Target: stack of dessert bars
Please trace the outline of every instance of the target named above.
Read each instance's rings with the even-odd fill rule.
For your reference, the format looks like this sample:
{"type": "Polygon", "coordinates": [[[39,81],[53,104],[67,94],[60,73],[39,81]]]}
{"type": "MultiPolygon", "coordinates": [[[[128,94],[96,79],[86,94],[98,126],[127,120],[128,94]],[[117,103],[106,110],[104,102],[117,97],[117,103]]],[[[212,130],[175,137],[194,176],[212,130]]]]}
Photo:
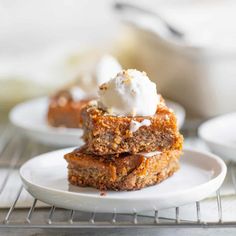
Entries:
{"type": "Polygon", "coordinates": [[[82,113],[84,136],[85,145],[64,156],[68,164],[68,180],[72,185],[92,187],[102,190],[114,190],[118,191],[129,190],[136,190],[159,183],[170,176],[179,169],[179,158],[182,152],[183,138],[178,129],[176,117],[173,111],[167,107],[163,99],[161,101],[154,116],[138,116],[134,117],[124,116],[111,116],[97,106],[96,102],[91,102],[83,108],[82,113]]]}

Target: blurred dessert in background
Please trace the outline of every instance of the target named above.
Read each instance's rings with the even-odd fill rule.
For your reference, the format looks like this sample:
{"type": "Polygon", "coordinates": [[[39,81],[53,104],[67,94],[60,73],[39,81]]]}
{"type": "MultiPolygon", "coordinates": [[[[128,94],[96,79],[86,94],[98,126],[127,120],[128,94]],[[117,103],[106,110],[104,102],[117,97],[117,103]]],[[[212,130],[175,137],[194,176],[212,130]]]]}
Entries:
{"type": "Polygon", "coordinates": [[[83,107],[90,99],[78,98],[73,96],[73,91],[76,89],[80,89],[78,88],[74,88],[70,90],[62,90],[57,93],[53,96],[51,97],[48,109],[47,118],[48,124],[54,127],[62,127],[75,128],[79,128],[82,126],[81,115],[81,110],[83,107]]]}
{"type": "Polygon", "coordinates": [[[81,120],[81,110],[88,102],[97,97],[97,87],[103,83],[104,83],[113,77],[121,70],[121,66],[115,58],[110,55],[106,54],[98,58],[93,58],[93,60],[83,61],[79,67],[77,75],[75,72],[74,75],[75,79],[72,83],[67,85],[67,88],[62,89],[57,92],[50,98],[47,116],[47,120],[49,125],[56,127],[81,128],[82,125],[81,120]]]}

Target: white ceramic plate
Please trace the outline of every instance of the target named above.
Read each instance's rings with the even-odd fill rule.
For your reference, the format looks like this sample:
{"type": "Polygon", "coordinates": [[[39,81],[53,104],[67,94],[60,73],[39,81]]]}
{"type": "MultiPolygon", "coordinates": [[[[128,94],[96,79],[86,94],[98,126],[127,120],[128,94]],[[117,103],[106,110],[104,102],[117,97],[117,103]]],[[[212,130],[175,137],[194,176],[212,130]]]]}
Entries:
{"type": "MultiPolygon", "coordinates": [[[[48,105],[48,98],[39,98],[17,105],[10,113],[10,121],[27,135],[32,138],[42,143],[50,145],[59,146],[63,147],[76,146],[82,142],[81,138],[82,134],[82,129],[64,128],[57,128],[51,127],[47,124],[46,117],[48,105]]],[[[179,104],[169,101],[167,101],[168,106],[174,110],[178,120],[178,124],[180,128],[183,125],[185,117],[185,110],[179,104]]]]}
{"type": "Polygon", "coordinates": [[[220,158],[210,153],[204,153],[188,150],[184,150],[184,155],[181,159],[181,169],[171,177],[160,184],[155,186],[145,188],[138,191],[128,191],[124,192],[108,191],[105,196],[101,196],[99,191],[93,188],[78,187],[69,185],[67,179],[67,164],[63,157],[64,154],[69,152],[73,149],[64,149],[41,155],[30,160],[23,165],[20,170],[20,174],[26,189],[36,198],[44,202],[60,207],[77,210],[101,212],[117,212],[121,213],[142,212],[161,209],[178,206],[197,201],[207,197],[220,187],[226,175],[226,166],[220,158]]]}
{"type": "Polygon", "coordinates": [[[222,158],[230,160],[236,161],[236,113],[231,113],[225,115],[214,118],[208,121],[207,121],[200,126],[198,131],[199,135],[206,143],[212,151],[213,152],[221,156],[222,158]]]}

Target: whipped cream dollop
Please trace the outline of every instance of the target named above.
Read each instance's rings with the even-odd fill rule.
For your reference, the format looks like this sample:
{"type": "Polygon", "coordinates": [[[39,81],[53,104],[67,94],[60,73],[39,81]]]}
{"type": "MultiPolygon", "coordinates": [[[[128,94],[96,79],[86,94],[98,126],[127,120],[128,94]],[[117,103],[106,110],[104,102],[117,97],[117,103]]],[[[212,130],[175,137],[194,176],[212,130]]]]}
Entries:
{"type": "Polygon", "coordinates": [[[137,70],[133,69],[127,69],[129,70],[124,70],[116,75],[116,77],[101,85],[99,89],[99,97],[98,104],[100,108],[104,110],[108,113],[112,115],[123,116],[152,116],[156,113],[157,107],[160,101],[160,97],[157,93],[156,84],[151,81],[148,77],[145,72],[141,72],[137,70]]]}

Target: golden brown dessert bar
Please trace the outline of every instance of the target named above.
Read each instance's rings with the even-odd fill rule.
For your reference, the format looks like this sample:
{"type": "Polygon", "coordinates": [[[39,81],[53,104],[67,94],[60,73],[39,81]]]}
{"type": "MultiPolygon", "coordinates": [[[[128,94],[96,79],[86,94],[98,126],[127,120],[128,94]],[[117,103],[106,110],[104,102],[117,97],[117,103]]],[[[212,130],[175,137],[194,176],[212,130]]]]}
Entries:
{"type": "Polygon", "coordinates": [[[112,116],[107,114],[96,106],[87,105],[82,110],[82,114],[84,134],[84,139],[87,144],[87,149],[88,151],[97,155],[103,155],[128,152],[129,153],[151,152],[155,151],[176,150],[182,150],[183,139],[182,135],[178,132],[177,122],[175,114],[167,107],[163,101],[159,104],[155,116],[139,117],[128,117],[112,116]],[[138,128],[135,132],[130,128],[132,121],[141,122],[144,120],[150,122],[150,125],[144,125],[138,128]]]}
{"type": "Polygon", "coordinates": [[[181,151],[177,150],[168,151],[149,157],[139,154],[123,154],[111,156],[98,156],[91,154],[87,154],[85,150],[83,148],[77,149],[72,152],[65,155],[65,158],[68,163],[68,179],[71,184],[84,187],[94,187],[101,190],[136,190],[159,183],[170,176],[179,169],[179,156],[181,155],[181,151]]]}
{"type": "Polygon", "coordinates": [[[48,110],[47,117],[47,118],[49,125],[56,127],[80,128],[82,127],[81,110],[82,109],[84,105],[88,103],[89,99],[86,99],[78,101],[74,101],[70,93],[71,92],[64,90],[66,91],[61,91],[51,98],[48,110]]]}

